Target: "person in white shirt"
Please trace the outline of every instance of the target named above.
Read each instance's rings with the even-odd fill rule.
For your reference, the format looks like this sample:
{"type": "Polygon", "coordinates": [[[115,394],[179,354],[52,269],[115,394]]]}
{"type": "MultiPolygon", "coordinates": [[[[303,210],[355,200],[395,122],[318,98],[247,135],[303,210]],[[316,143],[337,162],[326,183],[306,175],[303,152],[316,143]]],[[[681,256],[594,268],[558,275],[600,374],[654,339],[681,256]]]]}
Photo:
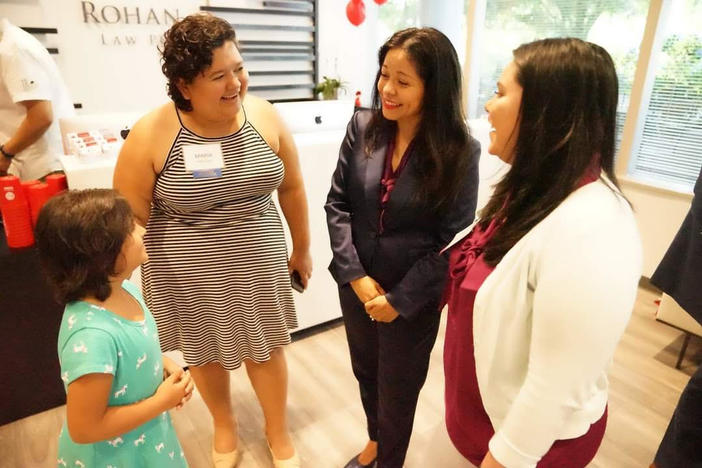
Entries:
{"type": "Polygon", "coordinates": [[[463,457],[482,468],[583,468],[594,458],[606,428],[608,391],[607,369],[632,311],[642,267],[641,243],[631,207],[619,189],[613,169],[618,82],[612,59],[602,47],[578,39],[562,38],[537,41],[519,46],[498,81],[495,96],[485,105],[491,127],[489,151],[511,166],[474,225],[456,236],[456,242],[449,249],[449,279],[444,295],[448,308],[444,356],[446,383],[446,426],[451,440],[463,457]]]}
{"type": "Polygon", "coordinates": [[[44,46],[30,34],[10,23],[4,17],[0,22],[0,175],[10,174],[18,176],[23,180],[40,179],[51,173],[62,170],[58,155],[63,154],[58,118],[74,115],[72,100],[55,63],[44,46]]]}

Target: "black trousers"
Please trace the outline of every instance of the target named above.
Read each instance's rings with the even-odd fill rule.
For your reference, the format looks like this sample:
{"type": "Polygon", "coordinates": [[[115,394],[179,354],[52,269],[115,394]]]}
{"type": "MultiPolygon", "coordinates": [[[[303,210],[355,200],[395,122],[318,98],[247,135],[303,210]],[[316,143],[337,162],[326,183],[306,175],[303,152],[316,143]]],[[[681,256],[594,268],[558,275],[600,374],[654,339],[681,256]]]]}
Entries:
{"type": "Polygon", "coordinates": [[[676,408],[656,454],[655,463],[657,468],[702,468],[702,365],[700,365],[682,392],[676,408]]]}
{"type": "Polygon", "coordinates": [[[378,442],[378,468],[402,468],[411,435],[418,395],[426,379],[431,351],[436,340],[440,318],[439,310],[423,313],[411,322],[400,317],[389,323],[379,323],[371,320],[350,286],[346,284],[338,289],[350,352],[353,372],[359,383],[361,398],[367,420],[369,439],[378,442]]]}

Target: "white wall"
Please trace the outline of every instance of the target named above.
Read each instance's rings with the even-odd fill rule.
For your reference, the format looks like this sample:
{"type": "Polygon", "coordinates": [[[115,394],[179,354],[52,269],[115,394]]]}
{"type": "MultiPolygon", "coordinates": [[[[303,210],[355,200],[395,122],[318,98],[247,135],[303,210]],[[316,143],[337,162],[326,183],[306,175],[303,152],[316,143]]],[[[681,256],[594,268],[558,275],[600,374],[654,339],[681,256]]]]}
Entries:
{"type": "MultiPolygon", "coordinates": [[[[168,100],[156,46],[161,36],[171,23],[164,15],[164,10],[182,17],[197,11],[203,5],[261,7],[261,0],[222,0],[216,1],[196,0],[89,0],[0,0],[0,17],[7,17],[13,24],[26,27],[56,27],[60,33],[38,37],[45,45],[59,48],[59,54],[54,56],[75,101],[83,105],[82,113],[94,113],[124,111],[145,111],[168,100]],[[103,7],[108,21],[116,20],[116,9],[120,12],[122,22],[107,25],[101,14],[103,7]],[[129,24],[124,24],[124,7],[130,13],[129,24]],[[141,25],[137,24],[136,11],[139,7],[141,25]],[[100,23],[95,22],[92,16],[83,12],[92,12],[100,23]],[[149,16],[152,9],[155,15],[149,16]]],[[[319,75],[338,76],[347,83],[348,97],[353,97],[355,90],[361,89],[364,99],[368,99],[375,74],[377,46],[371,33],[377,21],[377,9],[375,4],[367,5],[367,20],[359,27],[352,26],[345,16],[345,0],[319,0],[319,75]]]]}
{"type": "Polygon", "coordinates": [[[6,17],[13,22],[16,20],[26,26],[45,27],[53,27],[49,22],[49,17],[37,16],[39,9],[40,0],[0,0],[0,17],[6,17]]]}
{"type": "Polygon", "coordinates": [[[367,106],[370,102],[371,92],[377,70],[377,52],[380,45],[376,43],[375,28],[378,22],[376,5],[372,2],[366,2],[366,20],[358,26],[353,26],[346,17],[346,8],[347,0],[319,0],[319,69],[320,75],[337,76],[347,83],[347,97],[353,97],[356,90],[361,90],[362,103],[367,106]]]}
{"type": "Polygon", "coordinates": [[[638,226],[641,234],[644,254],[643,275],[650,278],[665,253],[683,221],[690,207],[692,195],[674,192],[669,190],[656,188],[624,178],[620,180],[623,191],[633,205],[638,226]]]}
{"type": "Polygon", "coordinates": [[[40,26],[58,28],[58,34],[48,34],[40,40],[59,48],[59,54],[54,56],[75,102],[82,104],[84,113],[145,110],[164,102],[167,98],[165,91],[165,80],[161,73],[156,45],[160,37],[172,22],[166,15],[166,11],[172,15],[182,17],[197,10],[201,2],[193,0],[146,1],[134,0],[35,0],[29,5],[21,5],[0,3],[0,16],[4,16],[17,26],[40,26]],[[125,19],[125,9],[130,15],[125,19]]]}
{"type": "Polygon", "coordinates": [[[465,20],[464,15],[464,0],[442,0],[442,7],[438,9],[434,2],[424,0],[420,0],[419,5],[419,19],[422,27],[433,27],[439,30],[449,38],[457,52],[460,59],[464,58],[465,52],[466,41],[462,30],[462,26],[465,20]]]}

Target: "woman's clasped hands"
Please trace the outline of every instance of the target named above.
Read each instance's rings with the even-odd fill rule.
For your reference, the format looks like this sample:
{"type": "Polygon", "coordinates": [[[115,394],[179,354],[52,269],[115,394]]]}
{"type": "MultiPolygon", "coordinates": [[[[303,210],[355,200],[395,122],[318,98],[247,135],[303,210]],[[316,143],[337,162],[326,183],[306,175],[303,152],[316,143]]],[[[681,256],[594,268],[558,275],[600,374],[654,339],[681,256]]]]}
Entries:
{"type": "Polygon", "coordinates": [[[369,276],[365,276],[350,282],[351,287],[359,299],[364,305],[366,312],[371,320],[382,322],[392,322],[400,315],[386,298],[385,292],[378,282],[369,276]]]}

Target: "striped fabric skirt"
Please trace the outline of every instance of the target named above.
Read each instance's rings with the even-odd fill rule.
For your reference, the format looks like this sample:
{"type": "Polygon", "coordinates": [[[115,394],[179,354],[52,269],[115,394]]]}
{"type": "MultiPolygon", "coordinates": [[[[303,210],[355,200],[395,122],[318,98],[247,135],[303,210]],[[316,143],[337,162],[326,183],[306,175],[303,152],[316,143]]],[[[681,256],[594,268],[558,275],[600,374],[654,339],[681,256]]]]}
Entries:
{"type": "Polygon", "coordinates": [[[217,361],[227,370],[237,369],[245,358],[260,363],[269,359],[271,350],[290,343],[289,329],[298,327],[287,268],[287,252],[282,225],[275,206],[272,201],[269,207],[260,215],[234,223],[221,225],[193,226],[173,220],[153,209],[145,238],[149,261],[142,266],[142,280],[145,299],[157,322],[162,351],[181,350],[188,365],[195,366],[217,361]]]}

